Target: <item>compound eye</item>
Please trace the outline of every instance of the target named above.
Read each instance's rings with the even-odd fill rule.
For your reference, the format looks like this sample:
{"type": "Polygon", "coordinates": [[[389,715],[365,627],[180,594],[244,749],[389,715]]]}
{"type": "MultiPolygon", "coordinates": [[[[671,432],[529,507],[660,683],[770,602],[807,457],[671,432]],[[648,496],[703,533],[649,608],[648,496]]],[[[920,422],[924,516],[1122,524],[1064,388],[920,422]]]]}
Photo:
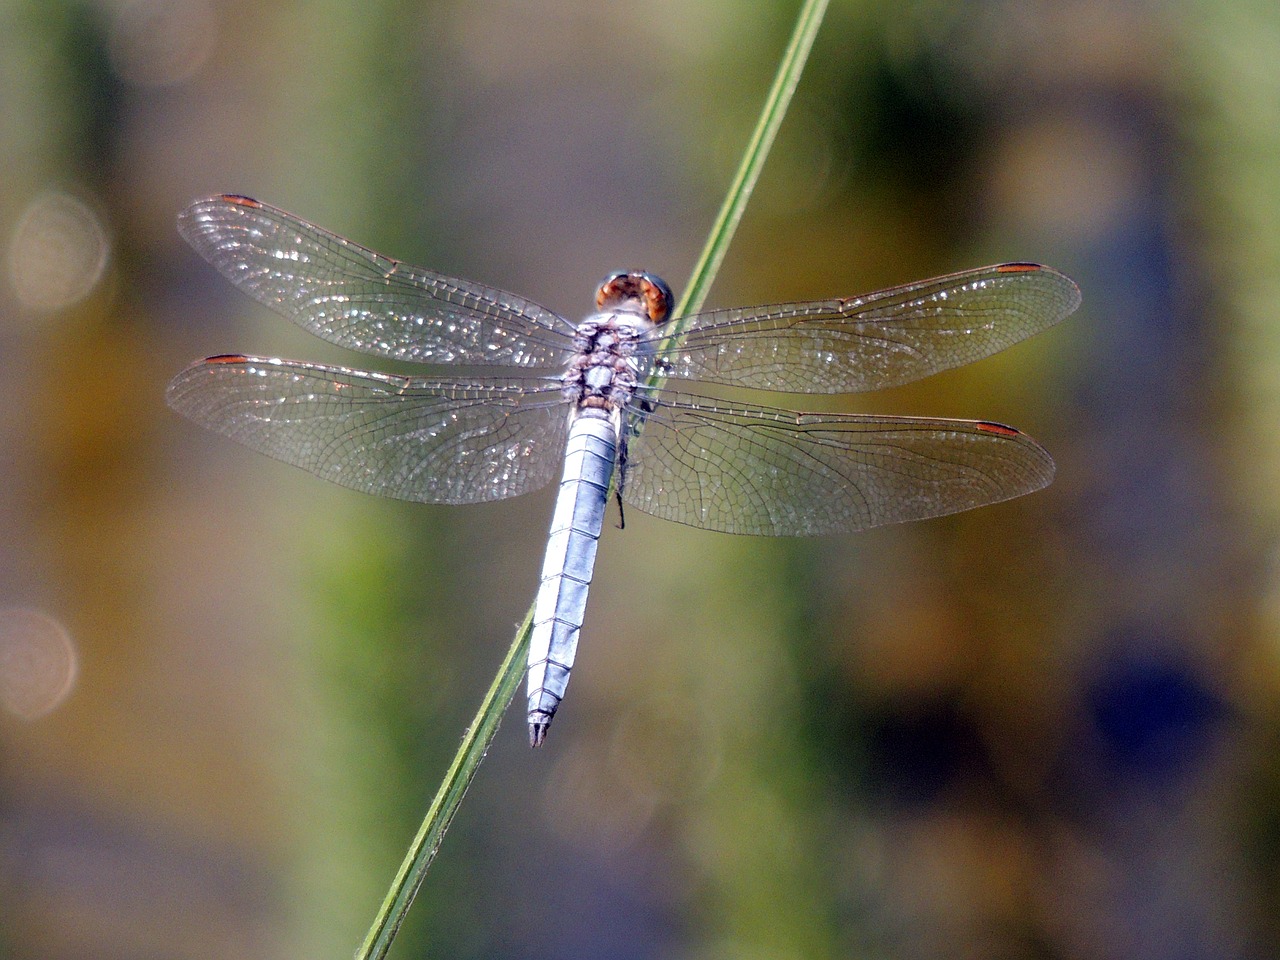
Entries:
{"type": "Polygon", "coordinates": [[[624,271],[615,271],[604,278],[598,287],[595,300],[597,309],[604,309],[606,303],[615,303],[626,295],[625,290],[629,280],[629,274],[624,271]]]}
{"type": "Polygon", "coordinates": [[[650,320],[656,324],[663,323],[669,316],[674,304],[674,299],[671,289],[661,278],[648,274],[642,274],[641,279],[641,294],[645,307],[646,313],[650,320]]]}
{"type": "Polygon", "coordinates": [[[659,324],[668,319],[675,302],[669,286],[658,277],[639,271],[618,271],[606,277],[599,287],[596,296],[597,309],[614,308],[643,313],[652,323],[659,324]]]}

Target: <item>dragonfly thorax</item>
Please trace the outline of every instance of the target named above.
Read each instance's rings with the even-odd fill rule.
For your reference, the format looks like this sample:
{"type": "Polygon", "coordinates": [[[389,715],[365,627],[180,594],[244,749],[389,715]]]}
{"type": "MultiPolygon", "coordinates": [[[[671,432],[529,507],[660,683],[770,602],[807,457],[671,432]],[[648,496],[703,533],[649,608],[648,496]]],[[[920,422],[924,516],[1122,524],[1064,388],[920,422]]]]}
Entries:
{"type": "Polygon", "coordinates": [[[594,315],[579,325],[574,341],[574,355],[563,377],[565,398],[579,408],[592,408],[614,410],[624,407],[630,400],[649,354],[646,334],[656,325],[646,317],[636,312],[618,310],[594,315]]]}

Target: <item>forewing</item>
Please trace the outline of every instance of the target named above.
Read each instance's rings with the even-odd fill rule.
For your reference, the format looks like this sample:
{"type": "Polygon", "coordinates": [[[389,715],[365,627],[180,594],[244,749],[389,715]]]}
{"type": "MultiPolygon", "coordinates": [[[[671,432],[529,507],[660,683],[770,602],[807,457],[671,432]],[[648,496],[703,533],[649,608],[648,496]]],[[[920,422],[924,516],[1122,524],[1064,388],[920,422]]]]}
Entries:
{"type": "Polygon", "coordinates": [[[456,383],[438,379],[401,377],[290,361],[226,355],[197,362],[171,380],[166,399],[175,410],[199,424],[275,458],[300,467],[324,479],[368,493],[410,501],[457,504],[505,499],[545,486],[556,474],[564,445],[566,417],[558,380],[537,378],[456,383]]]}
{"type": "Polygon", "coordinates": [[[1053,460],[1035,441],[1012,428],[987,422],[880,416],[799,414],[773,408],[732,405],[700,398],[668,396],[646,417],[642,431],[630,441],[623,498],[636,508],[662,518],[722,532],[759,535],[813,535],[856,531],[886,524],[935,517],[1013,498],[1047,486],[1054,474],[1053,460]]]}
{"type": "Polygon", "coordinates": [[[1074,282],[1054,269],[1034,264],[1012,263],[980,268],[851,298],[712,311],[690,318],[688,330],[666,355],[671,376],[778,391],[813,393],[866,391],[897,385],[984,358],[1061,321],[1080,305],[1080,291],[1074,282]]]}
{"type": "Polygon", "coordinates": [[[178,231],[207,260],[245,292],[321,338],[348,348],[401,360],[427,363],[504,364],[524,368],[563,365],[572,342],[573,325],[534,302],[495,288],[442,275],[388,258],[271,206],[247,198],[227,195],[197,201],[179,215],[178,231]]]}

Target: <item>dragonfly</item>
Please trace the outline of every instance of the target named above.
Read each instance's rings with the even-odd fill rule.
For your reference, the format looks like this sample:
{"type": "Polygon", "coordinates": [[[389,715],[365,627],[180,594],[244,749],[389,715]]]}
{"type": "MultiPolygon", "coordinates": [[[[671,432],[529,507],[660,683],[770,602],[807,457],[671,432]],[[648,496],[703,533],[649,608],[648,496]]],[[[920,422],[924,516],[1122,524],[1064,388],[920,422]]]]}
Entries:
{"type": "Polygon", "coordinates": [[[1081,303],[1077,284],[1048,266],[1006,262],[852,297],[704,311],[672,324],[674,298],[666,282],[642,270],[611,273],[596,290],[595,311],[576,324],[516,293],[406,265],[252,198],[225,194],[194,202],[177,219],[181,236],[241,290],[321,339],[376,357],[443,368],[419,377],[241,354],[212,356],[186,367],[167,387],[167,401],[179,414],[249,447],[351,489],[408,501],[455,504],[495,501],[534,491],[560,479],[532,622],[527,676],[529,743],[541,746],[569,683],[611,490],[619,505],[706,530],[745,535],[802,536],[845,533],[968,510],[1034,492],[1051,482],[1055,465],[1044,447],[1017,429],[990,421],[797,412],[717,396],[726,387],[791,393],[845,393],[891,387],[984,358],[1061,321],[1081,303]],[[710,395],[684,391],[685,383],[711,385],[710,395]]]}

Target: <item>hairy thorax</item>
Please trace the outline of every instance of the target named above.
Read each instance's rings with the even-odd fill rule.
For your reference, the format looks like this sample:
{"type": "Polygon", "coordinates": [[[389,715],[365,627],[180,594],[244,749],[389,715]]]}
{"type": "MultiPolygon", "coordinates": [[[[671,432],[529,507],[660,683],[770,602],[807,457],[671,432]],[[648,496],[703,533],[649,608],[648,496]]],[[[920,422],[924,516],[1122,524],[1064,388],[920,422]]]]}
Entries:
{"type": "Polygon", "coordinates": [[[595,409],[610,414],[625,407],[634,393],[648,356],[641,338],[653,325],[642,316],[626,313],[616,313],[590,318],[579,325],[574,341],[575,355],[563,377],[564,395],[580,411],[595,409]]]}

